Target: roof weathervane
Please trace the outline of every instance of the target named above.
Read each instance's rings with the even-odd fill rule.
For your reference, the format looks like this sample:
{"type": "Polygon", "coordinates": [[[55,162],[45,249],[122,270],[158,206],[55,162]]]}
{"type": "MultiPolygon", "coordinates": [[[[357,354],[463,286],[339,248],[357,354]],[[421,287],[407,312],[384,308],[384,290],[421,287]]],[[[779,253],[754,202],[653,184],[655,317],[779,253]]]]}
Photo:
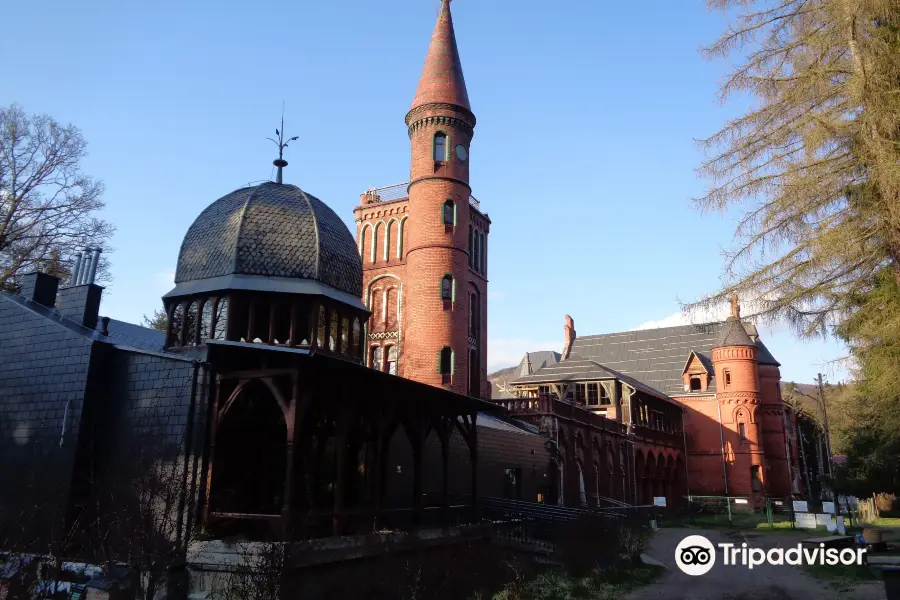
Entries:
{"type": "Polygon", "coordinates": [[[284,139],[284,121],[283,117],[284,113],[284,103],[282,109],[281,125],[280,129],[276,128],[276,135],[279,139],[266,138],[276,144],[279,150],[279,158],[273,161],[273,165],[277,167],[276,183],[282,184],[283,180],[282,172],[284,167],[288,165],[287,161],[283,159],[283,150],[288,147],[289,142],[297,140],[299,136],[290,137],[286,142],[284,139]]]}

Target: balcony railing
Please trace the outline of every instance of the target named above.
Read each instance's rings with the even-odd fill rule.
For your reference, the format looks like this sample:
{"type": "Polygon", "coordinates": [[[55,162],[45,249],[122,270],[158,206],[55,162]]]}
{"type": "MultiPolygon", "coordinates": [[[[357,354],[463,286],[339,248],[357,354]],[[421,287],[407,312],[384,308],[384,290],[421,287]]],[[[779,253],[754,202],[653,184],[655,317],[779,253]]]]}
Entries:
{"type": "MultiPolygon", "coordinates": [[[[407,198],[408,194],[407,190],[408,186],[408,182],[398,184],[368,189],[364,194],[365,199],[363,203],[368,204],[393,201],[407,198]]],[[[474,196],[469,195],[469,204],[476,209],[480,211],[480,203],[474,196]]]]}

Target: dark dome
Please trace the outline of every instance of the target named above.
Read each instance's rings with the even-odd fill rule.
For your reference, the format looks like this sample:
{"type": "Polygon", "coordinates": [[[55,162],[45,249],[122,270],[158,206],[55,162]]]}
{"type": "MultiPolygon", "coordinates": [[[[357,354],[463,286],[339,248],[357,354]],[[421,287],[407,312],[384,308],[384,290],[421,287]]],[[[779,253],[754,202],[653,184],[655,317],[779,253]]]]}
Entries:
{"type": "Polygon", "coordinates": [[[362,295],[362,265],[354,237],[336,213],[323,202],[293,185],[268,182],[256,186],[239,189],[215,201],[200,214],[188,230],[181,245],[175,277],[176,284],[229,276],[276,277],[311,280],[358,298],[362,295]]]}
{"type": "Polygon", "coordinates": [[[724,323],[720,331],[715,347],[740,346],[756,346],[747,333],[743,323],[736,317],[730,316],[724,323]]]}

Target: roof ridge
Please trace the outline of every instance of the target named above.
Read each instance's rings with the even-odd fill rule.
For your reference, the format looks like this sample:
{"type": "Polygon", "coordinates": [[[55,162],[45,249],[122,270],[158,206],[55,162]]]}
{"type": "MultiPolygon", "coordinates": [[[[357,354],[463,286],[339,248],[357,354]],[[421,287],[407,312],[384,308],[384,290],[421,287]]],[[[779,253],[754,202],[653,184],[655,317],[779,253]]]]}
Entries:
{"type": "Polygon", "coordinates": [[[266,184],[262,183],[254,187],[248,195],[243,207],[242,207],[237,229],[237,234],[235,240],[234,250],[232,258],[232,271],[236,273],[237,272],[240,243],[243,232],[246,215],[250,204],[261,186],[266,184]]]}
{"type": "Polygon", "coordinates": [[[720,321],[712,321],[700,323],[692,323],[662,327],[625,330],[596,334],[582,335],[577,337],[576,341],[589,338],[635,333],[645,331],[660,331],[670,329],[675,329],[689,327],[699,327],[717,325],[723,324],[726,321],[722,320],[720,321]]]}
{"type": "Polygon", "coordinates": [[[315,209],[313,208],[312,203],[308,194],[298,186],[294,186],[300,193],[306,202],[312,217],[313,229],[315,233],[315,249],[316,253],[315,270],[314,278],[319,279],[321,267],[321,254],[320,233],[319,229],[318,216],[315,209]]]}

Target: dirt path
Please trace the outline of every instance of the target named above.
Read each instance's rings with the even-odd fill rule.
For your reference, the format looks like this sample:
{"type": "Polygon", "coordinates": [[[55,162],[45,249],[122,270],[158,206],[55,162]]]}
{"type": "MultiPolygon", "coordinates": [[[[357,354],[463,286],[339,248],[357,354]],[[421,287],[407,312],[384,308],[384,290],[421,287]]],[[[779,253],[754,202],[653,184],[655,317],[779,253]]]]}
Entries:
{"type": "Polygon", "coordinates": [[[832,599],[851,600],[884,600],[885,594],[882,581],[863,584],[851,592],[840,592],[809,576],[797,567],[787,566],[762,565],[750,570],[743,566],[723,566],[720,552],[717,561],[710,572],[702,576],[692,577],[681,572],[675,563],[674,555],[677,544],[688,535],[704,535],[714,544],[731,542],[739,545],[746,540],[750,546],[768,549],[776,547],[786,548],[795,546],[805,535],[799,534],[744,535],[737,531],[684,529],[659,529],[646,554],[665,565],[669,569],[659,582],[626,595],[625,600],[828,600],[832,599]]]}

